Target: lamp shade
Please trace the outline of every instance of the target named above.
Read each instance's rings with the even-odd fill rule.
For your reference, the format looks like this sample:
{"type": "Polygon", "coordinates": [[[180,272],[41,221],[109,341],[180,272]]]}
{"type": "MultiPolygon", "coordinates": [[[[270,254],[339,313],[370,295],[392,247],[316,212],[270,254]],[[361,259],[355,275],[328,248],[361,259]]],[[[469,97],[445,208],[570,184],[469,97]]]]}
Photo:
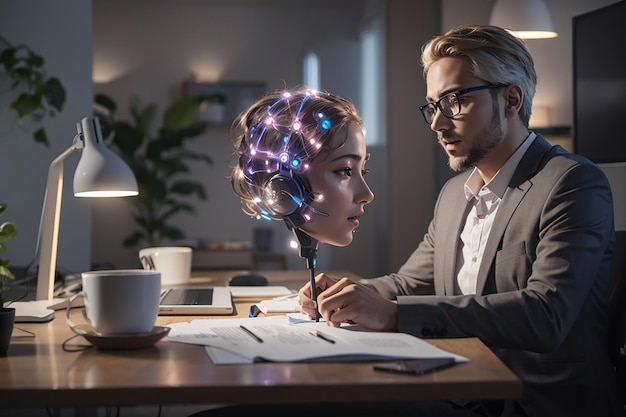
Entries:
{"type": "Polygon", "coordinates": [[[77,125],[78,134],[74,138],[72,145],[51,162],[49,169],[37,247],[39,258],[39,269],[37,275],[37,284],[36,301],[13,302],[12,306],[16,308],[15,322],[48,321],[54,318],[54,311],[48,308],[53,300],[56,269],[56,263],[63,184],[63,169],[64,161],[74,150],[81,149],[82,153],[74,177],[74,194],[78,197],[115,197],[138,195],[138,186],[134,175],[128,166],[104,144],[98,118],[84,118],[77,125]]]}
{"type": "Polygon", "coordinates": [[[110,150],[104,143],[98,118],[83,118],[78,128],[84,139],[84,147],[75,172],[73,185],[75,197],[112,197],[133,196],[138,194],[138,186],[134,175],[126,163],[117,155],[110,150]]]}
{"type": "Polygon", "coordinates": [[[554,28],[550,14],[543,0],[497,0],[492,10],[490,18],[490,24],[501,27],[508,30],[518,37],[524,39],[540,39],[557,37],[558,35],[554,28]]]}

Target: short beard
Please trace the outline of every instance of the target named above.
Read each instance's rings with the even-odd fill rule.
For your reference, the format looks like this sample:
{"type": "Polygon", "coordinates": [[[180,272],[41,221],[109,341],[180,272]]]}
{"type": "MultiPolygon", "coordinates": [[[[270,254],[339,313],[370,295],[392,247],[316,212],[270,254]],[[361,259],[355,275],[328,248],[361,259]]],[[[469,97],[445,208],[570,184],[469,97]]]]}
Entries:
{"type": "Polygon", "coordinates": [[[492,118],[490,127],[483,130],[483,132],[476,137],[476,141],[474,142],[469,150],[468,155],[464,157],[456,157],[449,155],[448,164],[451,169],[456,172],[462,172],[474,167],[492,150],[503,140],[503,131],[497,114],[494,113],[492,118]]]}

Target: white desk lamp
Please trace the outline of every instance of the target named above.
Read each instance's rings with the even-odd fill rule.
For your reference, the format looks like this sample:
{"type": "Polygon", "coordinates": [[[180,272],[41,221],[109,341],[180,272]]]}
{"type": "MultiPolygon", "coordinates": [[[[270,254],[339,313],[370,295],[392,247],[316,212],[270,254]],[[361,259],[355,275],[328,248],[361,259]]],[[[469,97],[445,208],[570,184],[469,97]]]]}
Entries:
{"type": "Polygon", "coordinates": [[[76,149],[82,149],[82,154],[75,172],[73,187],[75,197],[114,197],[133,196],[138,194],[137,182],[131,170],[118,156],[108,149],[104,143],[98,118],[85,118],[77,126],[77,133],[71,146],[55,159],[50,164],[38,239],[37,248],[39,255],[39,266],[35,301],[15,302],[10,305],[16,309],[15,322],[48,321],[54,319],[54,311],[47,308],[55,302],[53,298],[57,254],[59,225],[63,183],[63,160],[76,149]]]}

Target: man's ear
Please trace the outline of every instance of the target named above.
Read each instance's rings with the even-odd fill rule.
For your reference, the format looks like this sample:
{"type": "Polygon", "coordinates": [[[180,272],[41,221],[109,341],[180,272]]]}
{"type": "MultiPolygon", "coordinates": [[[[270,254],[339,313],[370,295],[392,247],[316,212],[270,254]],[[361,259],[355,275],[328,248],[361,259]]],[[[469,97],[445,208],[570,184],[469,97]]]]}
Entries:
{"type": "Polygon", "coordinates": [[[505,88],[504,94],[505,104],[505,117],[513,117],[517,115],[521,109],[523,100],[523,92],[520,86],[515,84],[511,84],[505,88]]]}

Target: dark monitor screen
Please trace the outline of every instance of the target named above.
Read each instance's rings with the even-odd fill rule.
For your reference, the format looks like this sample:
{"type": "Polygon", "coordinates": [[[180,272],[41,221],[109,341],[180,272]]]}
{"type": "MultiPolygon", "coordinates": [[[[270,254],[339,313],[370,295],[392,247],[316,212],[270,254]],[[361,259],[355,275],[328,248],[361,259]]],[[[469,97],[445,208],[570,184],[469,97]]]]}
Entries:
{"type": "Polygon", "coordinates": [[[624,29],[626,22],[626,1],[619,2],[573,18],[573,54],[574,66],[573,70],[574,88],[574,151],[598,163],[626,162],[626,85],[626,37],[624,29]]]}

